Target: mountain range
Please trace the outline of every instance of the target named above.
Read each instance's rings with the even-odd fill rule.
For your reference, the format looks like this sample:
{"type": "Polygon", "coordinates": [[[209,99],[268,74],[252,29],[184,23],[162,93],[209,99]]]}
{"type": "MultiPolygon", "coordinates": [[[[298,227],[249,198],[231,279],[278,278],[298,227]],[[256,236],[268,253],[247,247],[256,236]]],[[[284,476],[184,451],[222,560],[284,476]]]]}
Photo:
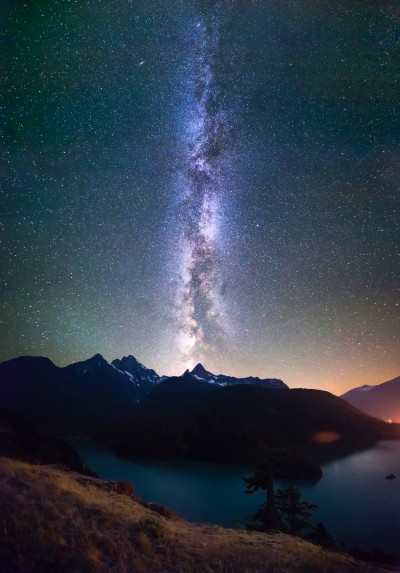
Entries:
{"type": "MultiPolygon", "coordinates": [[[[63,367],[58,367],[48,358],[27,356],[15,358],[0,364],[0,402],[2,407],[21,416],[25,420],[41,430],[61,434],[78,434],[93,435],[104,427],[118,422],[132,415],[136,406],[158,385],[166,380],[166,376],[160,376],[153,370],[147,368],[131,355],[108,362],[98,353],[91,358],[63,367]]],[[[191,371],[182,376],[199,380],[216,387],[237,384],[254,384],[266,388],[288,388],[282,381],[273,379],[245,378],[244,379],[212,374],[199,364],[191,371]]]]}
{"type": "Polygon", "coordinates": [[[336,396],[319,390],[289,389],[280,379],[238,378],[208,372],[201,364],[177,377],[162,377],[130,356],[107,362],[99,353],[92,358],[59,368],[46,357],[19,357],[0,364],[0,403],[2,408],[39,431],[60,435],[86,435],[95,437],[105,446],[124,457],[161,459],[165,458],[198,459],[248,464],[256,463],[267,456],[271,448],[290,448],[292,452],[286,463],[290,466],[282,469],[282,474],[319,477],[320,468],[304,457],[304,446],[325,443],[345,445],[355,449],[369,445],[379,439],[399,437],[398,426],[372,418],[336,396]]]}
{"type": "Polygon", "coordinates": [[[2,407],[19,415],[38,429],[59,434],[87,434],[92,435],[105,425],[114,423],[132,414],[134,407],[150,390],[159,380],[158,374],[146,368],[131,356],[115,361],[121,370],[115,364],[107,362],[99,353],[89,359],[62,368],[56,366],[48,358],[27,356],[13,359],[0,364],[0,398],[2,407]]]}
{"type": "Polygon", "coordinates": [[[372,416],[388,421],[400,423],[400,376],[391,380],[375,386],[364,385],[360,387],[352,389],[340,397],[359,409],[372,416]]]}

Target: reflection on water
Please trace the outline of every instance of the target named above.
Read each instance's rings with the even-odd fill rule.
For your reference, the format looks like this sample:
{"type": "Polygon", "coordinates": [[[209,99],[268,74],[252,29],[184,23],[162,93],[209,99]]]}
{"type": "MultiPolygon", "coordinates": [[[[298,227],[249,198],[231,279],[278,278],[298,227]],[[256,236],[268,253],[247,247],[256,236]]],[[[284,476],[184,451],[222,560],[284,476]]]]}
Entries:
{"type": "MultiPolygon", "coordinates": [[[[302,490],[304,499],[318,505],[318,509],[313,515],[313,522],[322,521],[337,542],[343,541],[348,545],[355,545],[370,550],[380,547],[386,552],[398,553],[400,533],[400,440],[381,442],[371,449],[337,460],[323,464],[324,477],[318,482],[294,482],[302,490]],[[393,480],[384,479],[390,472],[398,477],[393,480]]],[[[91,442],[79,440],[73,442],[85,462],[102,478],[110,480],[130,481],[134,484],[136,494],[146,501],[152,501],[167,506],[189,520],[201,522],[217,523],[230,527],[246,523],[263,498],[261,493],[245,495],[242,476],[250,474],[248,470],[227,465],[201,462],[180,462],[142,463],[120,460],[107,451],[99,448],[91,442]]],[[[277,479],[275,487],[286,487],[289,481],[277,479]]]]}

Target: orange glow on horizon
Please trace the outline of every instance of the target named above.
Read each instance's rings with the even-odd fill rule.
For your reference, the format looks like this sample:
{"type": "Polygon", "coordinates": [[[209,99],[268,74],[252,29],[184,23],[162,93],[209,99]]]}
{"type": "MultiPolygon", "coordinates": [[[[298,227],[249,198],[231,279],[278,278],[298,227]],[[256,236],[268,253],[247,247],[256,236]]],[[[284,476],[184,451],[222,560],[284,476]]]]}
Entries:
{"type": "Polygon", "coordinates": [[[313,434],[311,438],[311,441],[315,443],[323,444],[334,443],[338,441],[342,435],[337,432],[331,431],[321,431],[313,434]]]}

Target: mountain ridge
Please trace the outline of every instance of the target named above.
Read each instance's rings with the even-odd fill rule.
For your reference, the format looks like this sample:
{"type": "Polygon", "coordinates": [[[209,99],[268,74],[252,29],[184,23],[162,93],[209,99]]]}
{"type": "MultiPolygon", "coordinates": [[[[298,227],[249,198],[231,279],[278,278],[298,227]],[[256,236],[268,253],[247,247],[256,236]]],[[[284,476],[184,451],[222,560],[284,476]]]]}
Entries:
{"type": "Polygon", "coordinates": [[[111,424],[131,414],[135,406],[152,387],[153,374],[147,378],[142,371],[143,378],[138,384],[138,378],[134,381],[132,375],[121,371],[107,361],[98,353],[89,359],[76,362],[64,367],[58,367],[49,358],[26,356],[19,357],[0,363],[0,398],[2,407],[21,416],[38,429],[59,434],[82,434],[93,435],[104,425],[111,424]]]}
{"type": "Polygon", "coordinates": [[[251,384],[262,387],[269,388],[275,388],[288,389],[288,387],[281,379],[271,378],[262,379],[258,377],[253,377],[251,376],[239,378],[222,374],[214,374],[206,370],[204,366],[199,362],[191,371],[188,368],[181,376],[186,376],[190,375],[197,378],[220,386],[224,386],[238,384],[251,384]]]}
{"type": "Polygon", "coordinates": [[[350,390],[339,397],[341,398],[369,415],[385,420],[390,420],[393,422],[400,422],[400,376],[374,386],[364,385],[350,390]]]}
{"type": "MultiPolygon", "coordinates": [[[[2,406],[21,416],[38,429],[63,435],[68,434],[94,435],[104,426],[110,425],[132,415],[136,406],[158,385],[169,378],[158,374],[152,369],[147,368],[132,355],[108,362],[101,354],[97,353],[91,357],[62,367],[56,366],[48,357],[32,356],[21,356],[0,363],[0,398],[2,406]]],[[[253,383],[270,386],[285,386],[283,382],[272,379],[263,380],[250,378],[243,379],[211,374],[201,365],[197,365],[197,370],[204,378],[192,373],[187,373],[177,378],[189,384],[189,380],[199,379],[211,388],[229,384],[253,383]]]]}

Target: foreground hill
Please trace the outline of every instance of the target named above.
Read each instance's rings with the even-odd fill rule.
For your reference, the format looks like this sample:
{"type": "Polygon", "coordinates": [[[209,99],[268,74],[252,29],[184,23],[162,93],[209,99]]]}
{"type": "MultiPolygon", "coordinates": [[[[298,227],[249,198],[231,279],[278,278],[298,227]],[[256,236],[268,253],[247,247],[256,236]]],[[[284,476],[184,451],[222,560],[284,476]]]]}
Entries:
{"type": "MultiPolygon", "coordinates": [[[[267,455],[269,448],[303,446],[307,444],[331,441],[360,447],[368,445],[379,439],[399,437],[398,426],[386,424],[364,414],[328,392],[300,389],[267,389],[249,385],[237,385],[220,388],[188,375],[183,377],[171,378],[160,384],[137,406],[134,416],[102,433],[98,438],[102,445],[111,449],[121,456],[136,458],[168,458],[197,459],[245,464],[259,462],[267,455]]],[[[291,471],[291,477],[295,477],[296,471],[291,471]]],[[[307,471],[313,472],[310,466],[307,471]]]]}
{"type": "Polygon", "coordinates": [[[328,551],[297,538],[280,533],[267,534],[190,524],[160,508],[142,503],[136,498],[114,491],[124,489],[109,487],[114,484],[68,472],[0,458],[0,480],[2,491],[0,498],[0,511],[2,522],[2,533],[0,537],[0,573],[69,573],[74,572],[115,573],[305,573],[389,573],[395,569],[361,562],[347,556],[328,551]]]}
{"type": "Polygon", "coordinates": [[[400,377],[391,380],[375,386],[369,386],[365,385],[351,390],[340,396],[349,403],[370,415],[385,420],[390,420],[400,424],[400,377]]]}

